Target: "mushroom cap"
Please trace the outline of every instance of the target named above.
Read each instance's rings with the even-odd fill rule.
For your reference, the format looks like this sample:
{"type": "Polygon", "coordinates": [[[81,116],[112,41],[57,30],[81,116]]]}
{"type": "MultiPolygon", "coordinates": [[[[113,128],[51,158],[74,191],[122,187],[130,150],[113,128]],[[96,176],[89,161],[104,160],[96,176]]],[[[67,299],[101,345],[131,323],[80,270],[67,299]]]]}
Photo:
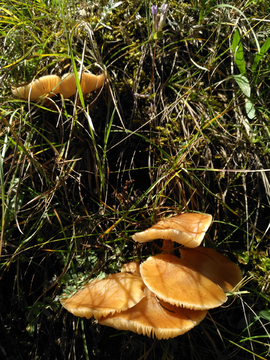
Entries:
{"type": "Polygon", "coordinates": [[[104,83],[105,79],[105,77],[103,74],[99,75],[95,75],[90,73],[86,73],[86,72],[82,74],[81,85],[83,95],[85,95],[96,90],[101,87],[104,83]]]}
{"type": "MultiPolygon", "coordinates": [[[[33,101],[37,100],[41,96],[46,95],[46,97],[52,97],[57,94],[61,93],[65,99],[69,98],[76,93],[76,83],[74,73],[69,73],[62,76],[62,80],[58,75],[52,75],[44,76],[38,79],[33,81],[29,84],[24,86],[11,88],[12,94],[23,99],[33,101]]],[[[83,96],[101,87],[104,83],[105,79],[104,75],[96,75],[84,72],[82,74],[81,85],[83,96]]]]}
{"type": "Polygon", "coordinates": [[[64,97],[62,98],[67,99],[73,96],[76,92],[77,87],[76,86],[76,82],[75,78],[74,73],[68,73],[64,75],[63,75],[61,79],[60,88],[60,94],[64,97]]]}
{"type": "MultiPolygon", "coordinates": [[[[85,95],[101,87],[104,83],[105,79],[104,75],[96,75],[84,72],[85,73],[82,73],[81,83],[80,83],[83,95],[85,95]]],[[[68,73],[62,76],[62,81],[60,85],[60,93],[63,95],[64,99],[70,98],[74,95],[75,95],[77,87],[75,78],[74,73],[68,73]]]]}
{"type": "Polygon", "coordinates": [[[135,233],[132,237],[134,241],[141,242],[145,242],[152,241],[156,239],[161,239],[174,241],[183,245],[187,247],[192,248],[196,247],[200,245],[212,221],[212,216],[208,214],[198,213],[183,213],[160,221],[154,225],[150,228],[142,232],[135,233]]]}
{"type": "Polygon", "coordinates": [[[240,282],[242,278],[242,274],[240,268],[234,263],[220,253],[214,249],[202,247],[198,247],[195,249],[180,249],[181,257],[184,261],[188,262],[191,266],[215,283],[219,285],[224,291],[229,292],[240,282]]]}
{"type": "Polygon", "coordinates": [[[17,87],[12,87],[11,92],[12,90],[12,94],[23,99],[28,100],[29,96],[29,92],[30,94],[30,101],[34,101],[36,100],[41,96],[48,94],[47,97],[53,97],[54,95],[59,93],[60,89],[59,85],[58,85],[61,80],[59,76],[55,75],[47,75],[49,76],[44,76],[36,80],[25,86],[17,87]]]}
{"type": "Polygon", "coordinates": [[[167,254],[159,254],[161,255],[152,256],[140,265],[140,270],[142,278],[145,284],[152,292],[156,294],[158,298],[173,305],[180,306],[190,309],[199,310],[204,310],[217,307],[224,303],[227,299],[226,295],[221,288],[190,265],[187,261],[180,259],[173,255],[167,254]]]}
{"type": "Polygon", "coordinates": [[[99,324],[110,326],[120,330],[128,330],[151,337],[156,337],[159,339],[168,339],[181,335],[190,330],[201,322],[205,318],[207,311],[193,310],[185,309],[171,305],[170,304],[158,299],[149,289],[145,288],[145,297],[133,307],[125,311],[104,317],[99,319],[99,324]]]}
{"type": "Polygon", "coordinates": [[[143,290],[145,286],[140,276],[138,276],[128,273],[123,272],[116,274],[110,275],[106,278],[101,280],[96,279],[86,284],[83,289],[80,290],[70,298],[65,298],[60,300],[62,305],[70,312],[76,316],[89,318],[93,316],[98,319],[103,316],[128,309],[136,304],[145,296],[143,290]]]}

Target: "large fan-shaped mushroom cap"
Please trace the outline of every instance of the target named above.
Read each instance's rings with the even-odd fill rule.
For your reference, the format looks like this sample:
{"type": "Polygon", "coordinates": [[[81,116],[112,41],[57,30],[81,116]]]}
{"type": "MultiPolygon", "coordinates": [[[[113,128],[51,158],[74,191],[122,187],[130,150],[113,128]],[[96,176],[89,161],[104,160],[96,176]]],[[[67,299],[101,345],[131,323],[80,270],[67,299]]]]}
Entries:
{"type": "Polygon", "coordinates": [[[156,239],[161,239],[174,241],[183,245],[187,247],[192,248],[196,247],[200,245],[212,221],[212,216],[208,214],[198,213],[183,213],[160,221],[154,225],[150,228],[142,232],[135,233],[132,237],[134,241],[141,242],[145,242],[152,241],[156,239]]]}
{"type": "Polygon", "coordinates": [[[142,263],[140,267],[141,276],[145,284],[150,290],[156,294],[158,298],[173,305],[180,306],[191,309],[198,310],[202,310],[214,308],[219,306],[225,302],[227,298],[223,290],[209,279],[190,266],[188,262],[178,258],[176,256],[167,254],[159,254],[161,255],[152,256],[142,263]]]}
{"type": "Polygon", "coordinates": [[[98,319],[103,316],[128,309],[136,304],[145,296],[143,290],[145,287],[141,277],[128,273],[123,272],[116,274],[110,275],[106,278],[101,280],[97,279],[85,285],[83,289],[80,290],[70,298],[65,298],[60,300],[63,306],[70,312],[76,316],[89,318],[93,316],[98,319]]]}
{"type": "Polygon", "coordinates": [[[110,326],[120,330],[128,330],[151,337],[156,337],[159,339],[168,339],[181,335],[190,330],[201,322],[205,317],[208,311],[198,311],[180,308],[169,304],[157,298],[149,289],[145,288],[145,292],[146,296],[135,306],[125,311],[99,319],[99,324],[110,326]]]}
{"type": "Polygon", "coordinates": [[[29,97],[31,102],[36,100],[41,96],[46,95],[47,97],[51,97],[59,93],[60,89],[59,85],[60,81],[61,80],[59,76],[55,75],[47,75],[49,76],[44,76],[36,80],[25,86],[17,87],[12,87],[12,94],[23,99],[27,101],[29,97]],[[30,92],[30,97],[29,95],[30,92]]]}
{"type": "Polygon", "coordinates": [[[189,263],[195,269],[215,283],[219,285],[224,291],[229,292],[240,282],[242,278],[242,274],[240,268],[236,264],[231,261],[214,249],[202,247],[199,247],[195,249],[180,249],[181,255],[181,259],[189,263]]]}

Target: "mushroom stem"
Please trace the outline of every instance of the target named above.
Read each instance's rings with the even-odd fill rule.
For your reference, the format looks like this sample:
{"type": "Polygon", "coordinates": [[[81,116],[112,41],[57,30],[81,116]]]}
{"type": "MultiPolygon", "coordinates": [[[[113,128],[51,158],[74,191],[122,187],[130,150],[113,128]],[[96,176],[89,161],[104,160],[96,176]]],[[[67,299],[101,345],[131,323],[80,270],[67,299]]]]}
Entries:
{"type": "Polygon", "coordinates": [[[170,240],[163,240],[162,253],[174,254],[174,242],[170,240]]]}

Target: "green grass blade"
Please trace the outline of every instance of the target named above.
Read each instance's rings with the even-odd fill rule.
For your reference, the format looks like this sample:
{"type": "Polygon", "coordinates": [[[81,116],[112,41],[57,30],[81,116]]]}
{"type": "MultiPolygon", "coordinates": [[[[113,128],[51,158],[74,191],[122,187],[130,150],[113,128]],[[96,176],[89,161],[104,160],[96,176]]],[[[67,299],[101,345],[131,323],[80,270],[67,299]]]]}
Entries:
{"type": "Polygon", "coordinates": [[[254,60],[252,67],[252,71],[255,71],[258,65],[262,58],[266,53],[269,50],[270,46],[270,38],[268,38],[261,48],[260,52],[257,53],[254,60]]]}

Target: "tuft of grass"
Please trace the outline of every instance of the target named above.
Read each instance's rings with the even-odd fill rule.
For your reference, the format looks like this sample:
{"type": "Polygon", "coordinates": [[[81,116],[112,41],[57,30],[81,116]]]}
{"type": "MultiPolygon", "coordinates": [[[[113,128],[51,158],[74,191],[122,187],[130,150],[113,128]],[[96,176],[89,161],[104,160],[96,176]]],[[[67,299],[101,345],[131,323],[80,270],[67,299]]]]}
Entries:
{"type": "Polygon", "coordinates": [[[267,0],[244,2],[191,1],[184,3],[170,0],[166,23],[161,33],[154,37],[150,6],[162,4],[145,1],[85,1],[9,0],[0,2],[0,44],[2,51],[0,62],[1,97],[0,110],[1,251],[0,266],[1,294],[0,358],[78,359],[120,359],[266,359],[269,355],[269,318],[270,280],[269,247],[270,166],[269,149],[269,33],[268,24],[269,4],[267,0]],[[200,325],[181,337],[159,341],[133,333],[102,327],[94,320],[78,319],[62,309],[58,298],[64,293],[68,295],[93,278],[120,271],[123,264],[134,259],[141,261],[157,251],[156,244],[134,244],[131,235],[150,226],[159,219],[183,211],[207,212],[213,215],[214,221],[203,245],[214,247],[239,265],[245,278],[225,306],[211,311],[200,325]],[[49,109],[40,102],[32,103],[12,97],[10,88],[49,74],[61,75],[74,71],[78,90],[75,98],[64,100],[60,95],[52,99],[49,109]],[[79,78],[82,71],[106,74],[106,86],[83,99],[79,78]]]}

